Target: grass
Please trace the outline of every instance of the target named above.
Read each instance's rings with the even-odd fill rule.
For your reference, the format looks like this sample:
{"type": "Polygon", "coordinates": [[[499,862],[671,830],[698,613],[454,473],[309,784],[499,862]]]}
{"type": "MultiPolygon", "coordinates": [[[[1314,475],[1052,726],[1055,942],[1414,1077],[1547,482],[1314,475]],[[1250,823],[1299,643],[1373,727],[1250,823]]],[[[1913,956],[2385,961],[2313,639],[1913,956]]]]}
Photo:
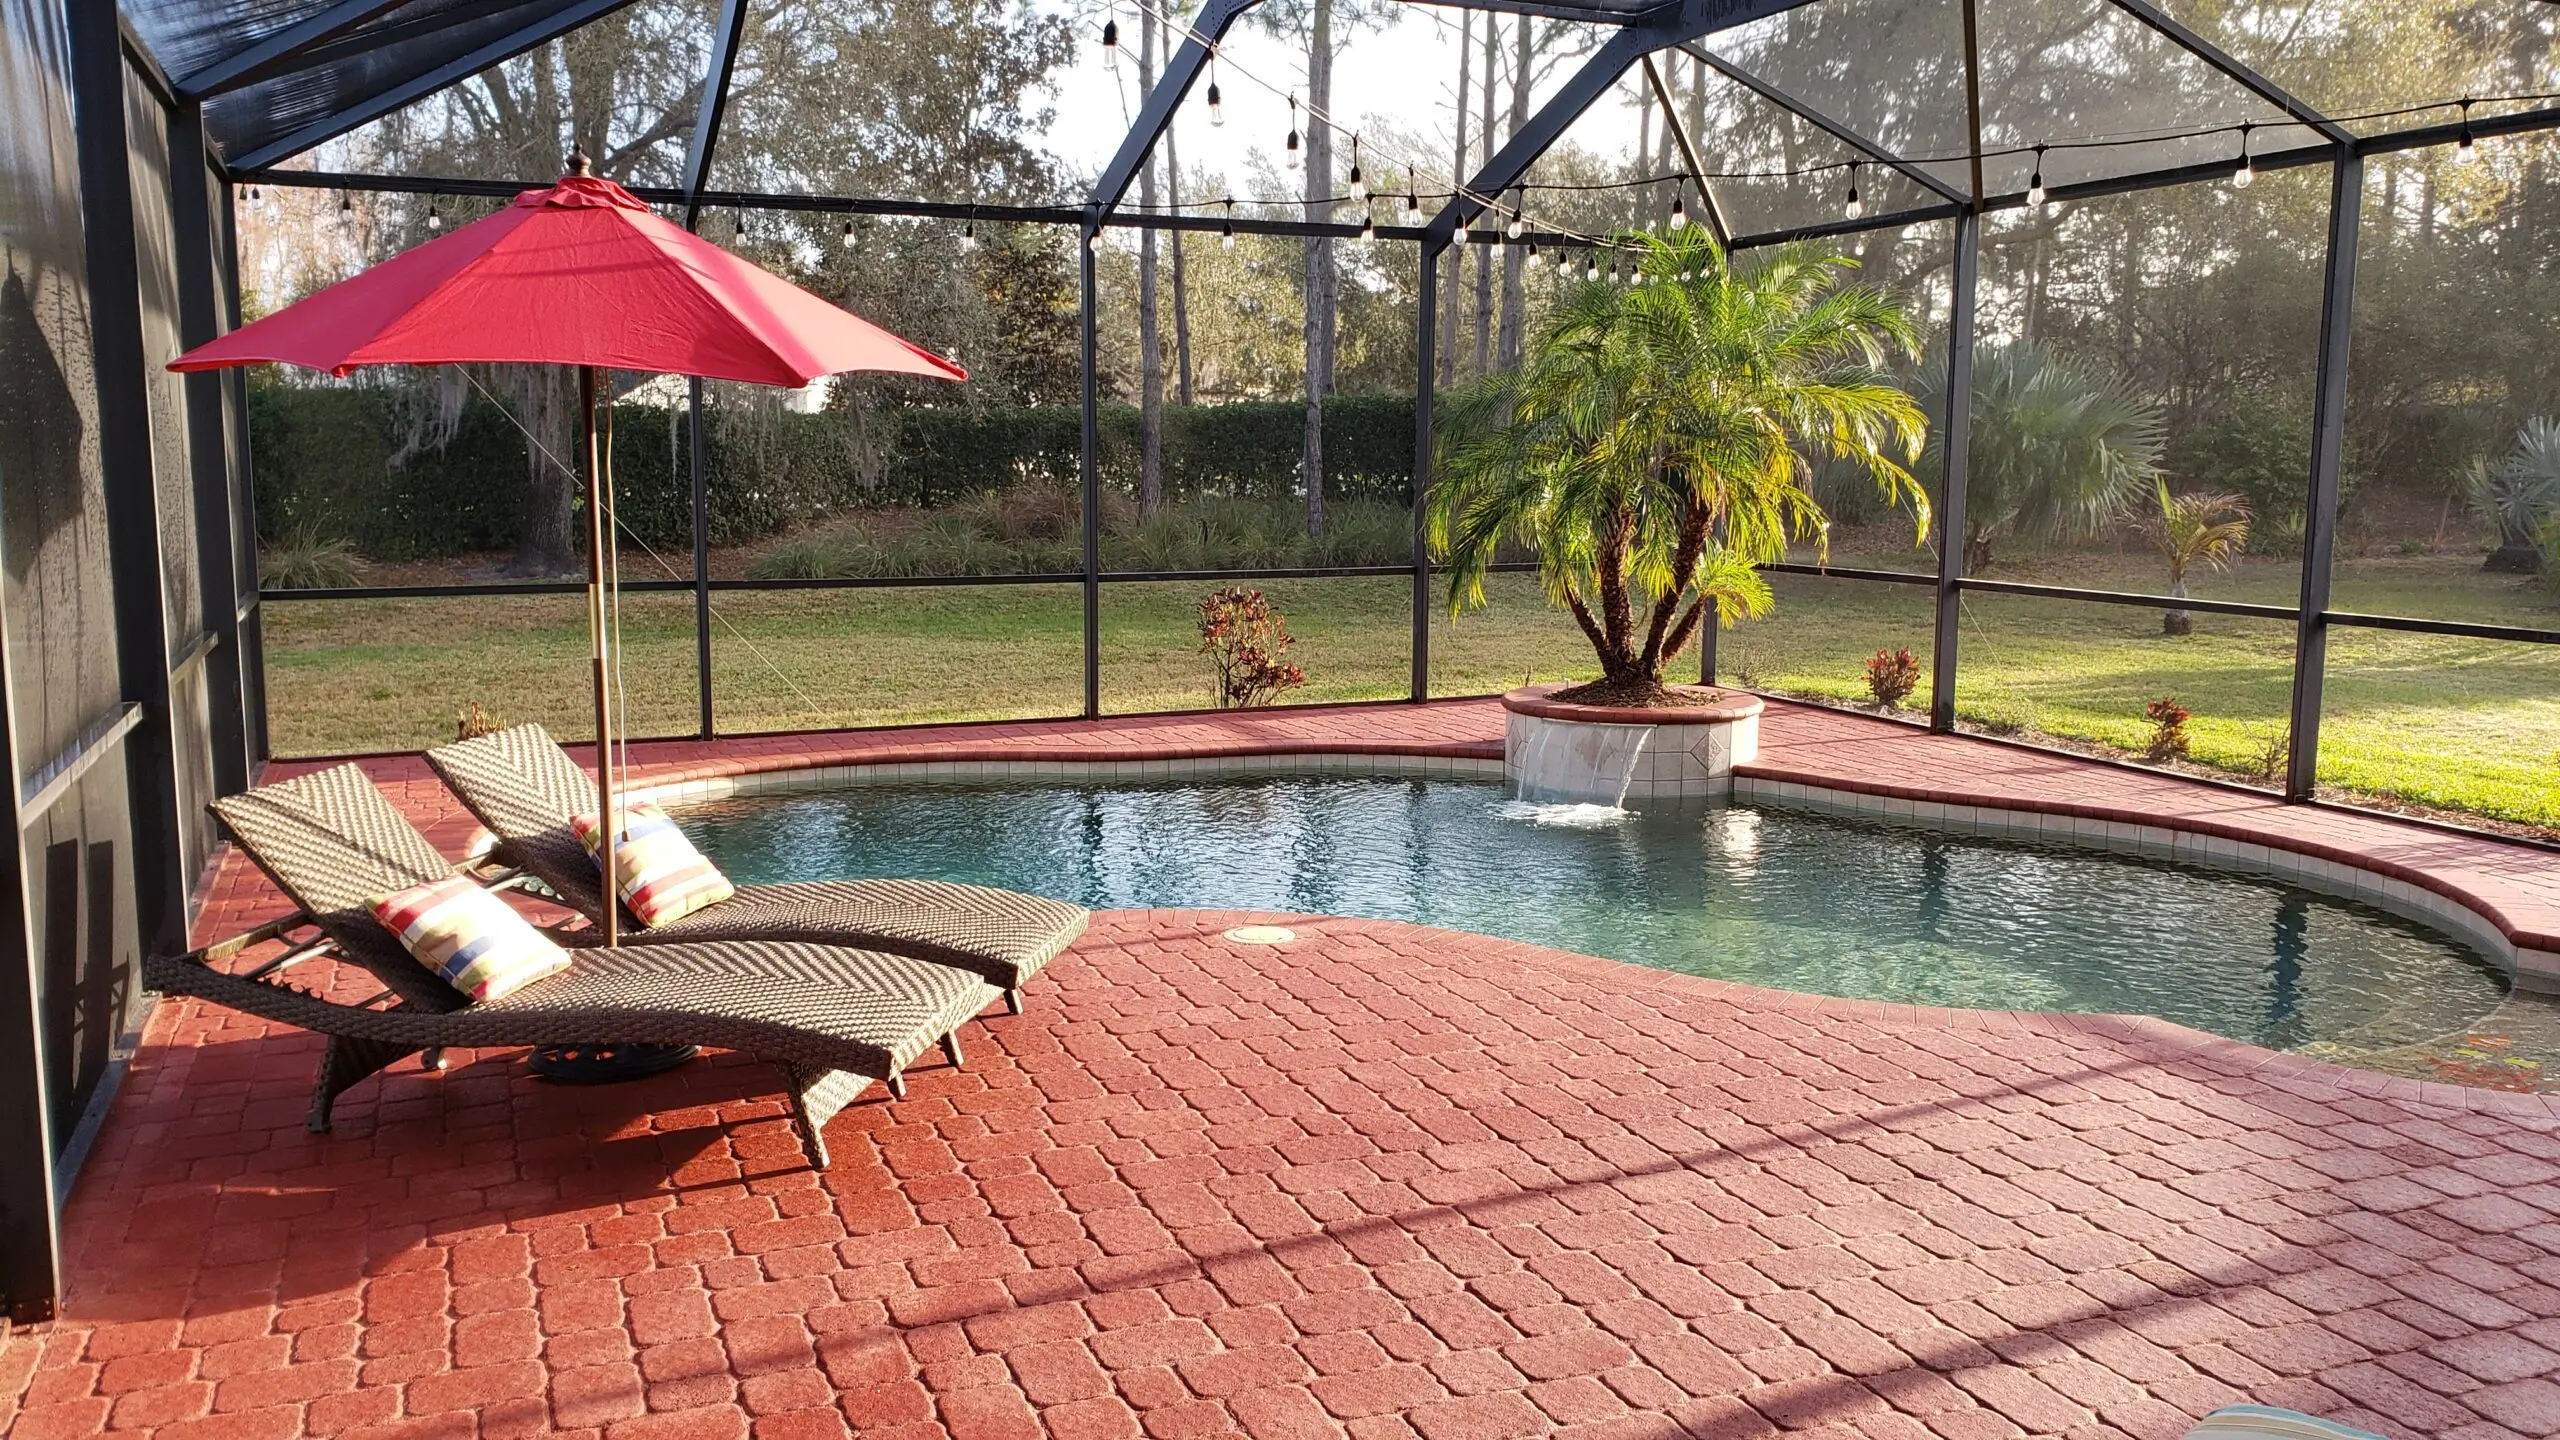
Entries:
{"type": "MultiPolygon", "coordinates": [[[[1056,584],[737,594],[717,596],[712,685],[724,732],[1071,714],[1080,707],[1081,586],[1056,584]]],[[[410,748],[451,738],[456,711],[475,698],[505,720],[539,719],[566,736],[589,731],[583,600],[550,596],[273,603],[264,609],[273,748],[296,755],[410,748]]],[[[1958,710],[1970,727],[2139,749],[2149,734],[2143,704],[2170,693],[2191,710],[2194,759],[2241,776],[2260,768],[2283,729],[2290,698],[2292,633],[2289,623],[2198,614],[2192,636],[2162,637],[2155,611],[1975,593],[1967,599],[1958,710]]],[[[2343,628],[2332,631],[2321,748],[2321,781],[2344,791],[2560,829],[2560,648],[2343,628]]],[[[1909,647],[1926,662],[1932,635],[1929,589],[1776,575],[1777,613],[1722,636],[1723,678],[1791,693],[1864,702],[1863,662],[1879,647],[1909,647]]],[[[1299,703],[1401,697],[1409,684],[1410,585],[1401,579],[1278,581],[1262,586],[1285,611],[1310,683],[1290,697],[1299,703]]],[[[1493,606],[1453,623],[1433,608],[1431,684],[1435,694],[1479,693],[1596,673],[1572,622],[1545,606],[1529,576],[1495,576],[1493,606]]],[[[1205,706],[1211,696],[1191,617],[1206,582],[1107,586],[1100,617],[1103,707],[1117,713],[1205,706]]],[[[2337,607],[2560,629],[2554,597],[2454,557],[2341,561],[2337,607]]],[[[625,679],[635,729],[656,735],[694,732],[697,683],[689,597],[648,595],[624,600],[625,679]]],[[[2152,563],[2140,556],[2085,555],[2003,565],[2001,577],[2114,589],[2152,589],[2152,563]]],[[[2291,604],[2293,565],[2265,560],[2211,580],[2204,595],[2291,604]]],[[[1841,554],[1838,564],[1914,569],[1902,555],[1841,554]]],[[[1926,711],[1927,683],[1905,706],[1926,711]]]]}

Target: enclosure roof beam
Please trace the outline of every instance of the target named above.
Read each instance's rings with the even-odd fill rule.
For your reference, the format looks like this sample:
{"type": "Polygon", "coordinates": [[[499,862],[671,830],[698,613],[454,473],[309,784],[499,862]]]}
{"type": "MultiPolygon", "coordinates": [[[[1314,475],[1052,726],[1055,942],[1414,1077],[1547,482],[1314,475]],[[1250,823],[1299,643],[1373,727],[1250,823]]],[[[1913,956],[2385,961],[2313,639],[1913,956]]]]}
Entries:
{"type": "Polygon", "coordinates": [[[1705,178],[1704,169],[1690,135],[1681,120],[1671,94],[1652,56],[1648,54],[1641,61],[1645,79],[1661,109],[1666,130],[1674,138],[1689,179],[1700,194],[1708,226],[1719,246],[1730,246],[1733,236],[1726,218],[1705,178]]]}
{"type": "Polygon", "coordinates": [[[749,0],[724,0],[701,88],[697,119],[687,150],[682,177],[684,196],[684,224],[690,231],[695,225],[703,207],[701,200],[723,122],[739,46],[748,14],[749,0]]]}
{"type": "Polygon", "coordinates": [[[1793,9],[1809,0],[1680,0],[1652,11],[1647,22],[1621,28],[1573,74],[1437,213],[1424,229],[1434,249],[1449,243],[1460,220],[1482,215],[1499,195],[1519,182],[1530,168],[1640,57],[1718,31],[1793,9]]]}
{"type": "Polygon", "coordinates": [[[1117,207],[1216,47],[1235,20],[1260,0],[1210,0],[1189,27],[1181,47],[1168,59],[1164,73],[1153,88],[1114,157],[1102,173],[1088,199],[1088,212],[1098,216],[1117,207]]]}
{"type": "Polygon", "coordinates": [[[2351,148],[2356,141],[2352,132],[2294,96],[2205,37],[2160,10],[2148,0],[2110,0],[2116,6],[2202,60],[2261,99],[2338,146],[2351,148]]]}
{"type": "Polygon", "coordinates": [[[406,4],[409,0],[343,0],[283,29],[241,51],[179,78],[174,85],[181,98],[199,100],[243,87],[296,67],[304,53],[406,4]]]}
{"type": "Polygon", "coordinates": [[[1683,42],[1678,48],[1729,79],[1792,114],[1877,163],[1887,166],[1948,202],[1962,204],[1967,198],[1960,190],[1944,182],[1923,167],[1911,163],[1852,128],[1696,42],[1683,42]]]}
{"type": "Polygon", "coordinates": [[[531,23],[421,75],[391,87],[261,147],[236,161],[232,168],[239,172],[257,171],[308,150],[633,3],[633,0],[568,0],[531,23]]]}

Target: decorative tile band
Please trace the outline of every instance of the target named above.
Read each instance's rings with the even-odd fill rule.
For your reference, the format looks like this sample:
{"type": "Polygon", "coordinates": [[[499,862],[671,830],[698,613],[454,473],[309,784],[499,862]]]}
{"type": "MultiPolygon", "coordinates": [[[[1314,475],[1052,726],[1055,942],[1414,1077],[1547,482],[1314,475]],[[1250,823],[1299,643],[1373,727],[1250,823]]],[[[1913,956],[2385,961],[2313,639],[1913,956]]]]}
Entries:
{"type": "Polygon", "coordinates": [[[736,797],[836,789],[876,784],[1026,782],[1130,782],[1293,775],[1367,777],[1500,779],[1504,763],[1498,758],[1352,753],[1242,753],[1174,759],[1088,760],[977,758],[803,767],[649,783],[636,788],[633,796],[673,807],[736,797]]]}
{"type": "Polygon", "coordinates": [[[1939,831],[2000,836],[2272,876],[2301,887],[2375,906],[2453,934],[2505,966],[2520,989],[2560,990],[2560,954],[2515,944],[2496,923],[2473,908],[2438,892],[2362,868],[2285,849],[2171,828],[1997,807],[1918,801],[1737,774],[1734,795],[1737,800],[1906,824],[1939,831]]]}

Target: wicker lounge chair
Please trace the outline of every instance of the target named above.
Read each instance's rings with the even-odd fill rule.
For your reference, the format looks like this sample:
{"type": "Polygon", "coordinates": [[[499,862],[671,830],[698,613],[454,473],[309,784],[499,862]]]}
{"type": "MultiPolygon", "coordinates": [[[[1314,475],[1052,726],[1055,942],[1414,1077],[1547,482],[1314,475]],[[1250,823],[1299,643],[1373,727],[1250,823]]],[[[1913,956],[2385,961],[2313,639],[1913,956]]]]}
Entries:
{"type": "Polygon", "coordinates": [[[325,1132],[336,1096],[407,1055],[453,1047],[707,1043],[772,1060],[784,1074],[801,1143],[814,1167],[827,1165],[824,1124],[875,1079],[902,1095],[905,1066],[940,1041],[953,1064],[960,1063],[954,1030],[995,999],[996,988],[980,976],[906,956],[792,940],[574,949],[572,968],[501,999],[474,1004],[416,961],[373,916],[369,905],[381,894],[452,875],[456,867],[394,810],[359,768],[348,765],[265,786],[215,802],[225,832],[303,909],[299,914],[181,957],[156,957],[145,964],[148,983],[158,991],[188,994],[328,1036],[308,1123],[325,1132]],[[355,1005],[288,988],[277,976],[288,967],[322,953],[361,967],[382,983],[383,992],[355,1005]],[[215,966],[257,944],[315,929],[319,936],[245,972],[229,973],[215,966]]]}
{"type": "MultiPolygon", "coordinates": [[[[1020,1013],[1020,988],[1039,969],[1083,933],[1091,916],[1086,908],[1040,896],[982,886],[925,880],[864,879],[741,886],[734,897],[668,925],[643,929],[624,912],[623,943],[647,945],[720,939],[788,939],[881,947],[969,970],[1004,989],[1012,1013],[1020,1013]]],[[[429,751],[425,757],[458,797],[498,839],[494,859],[529,872],[589,919],[601,919],[604,901],[597,863],[572,829],[572,816],[596,809],[595,781],[537,724],[528,723],[429,751]]]]}

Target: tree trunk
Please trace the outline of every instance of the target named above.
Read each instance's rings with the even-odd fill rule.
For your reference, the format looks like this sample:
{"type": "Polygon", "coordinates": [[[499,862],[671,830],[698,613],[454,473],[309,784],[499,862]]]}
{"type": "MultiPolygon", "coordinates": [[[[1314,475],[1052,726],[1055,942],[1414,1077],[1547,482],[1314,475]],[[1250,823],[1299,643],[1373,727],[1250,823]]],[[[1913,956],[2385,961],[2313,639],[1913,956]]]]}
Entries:
{"type": "MultiPolygon", "coordinates": [[[[1525,313],[1524,256],[1520,245],[1506,245],[1503,250],[1502,300],[1497,349],[1499,367],[1506,371],[1517,369],[1522,360],[1525,313]]],[[[1527,122],[1533,57],[1532,20],[1527,14],[1516,16],[1512,94],[1510,99],[1509,134],[1515,138],[1527,122]]]]}
{"type": "MultiPolygon", "coordinates": [[[[1478,251],[1475,293],[1474,374],[1486,374],[1492,369],[1493,309],[1493,272],[1482,251],[1478,251]]],[[[1486,155],[1491,153],[1490,137],[1495,124],[1494,87],[1498,50],[1494,16],[1488,15],[1481,39],[1482,73],[1479,132],[1486,155]]],[[[1489,211],[1477,224],[1499,223],[1489,211]]],[[[1458,183],[1466,183],[1463,175],[1458,183]]]]}
{"type": "MultiPolygon", "coordinates": [[[[1439,336],[1437,347],[1437,383],[1444,388],[1455,383],[1460,320],[1460,291],[1464,279],[1465,247],[1450,246],[1445,254],[1448,271],[1440,296],[1439,336]]],[[[1456,144],[1452,172],[1453,186],[1463,184],[1469,173],[1470,84],[1473,72],[1473,10],[1461,10],[1461,39],[1458,49],[1460,67],[1455,109],[1456,144]]]]}
{"type": "MultiPolygon", "coordinates": [[[[2190,612],[2183,608],[2171,608],[2163,611],[2162,618],[2163,635],[2184,637],[2192,632],[2193,624],[2190,612]]],[[[2176,573],[2173,577],[2169,593],[2172,599],[2182,601],[2189,598],[2184,573],[2176,573]]]]}
{"type": "MultiPolygon", "coordinates": [[[[1309,236],[1305,242],[1305,420],[1301,467],[1307,494],[1307,526],[1309,535],[1321,535],[1325,529],[1323,401],[1332,388],[1336,289],[1334,242],[1329,236],[1309,236]]],[[[1310,21],[1308,65],[1308,99],[1311,115],[1304,134],[1306,218],[1318,224],[1332,219],[1332,128],[1322,116],[1330,116],[1333,0],[1315,0],[1310,21]]]]}
{"type": "MultiPolygon", "coordinates": [[[[1167,232],[1171,270],[1176,365],[1176,403],[1186,407],[1194,404],[1194,381],[1188,309],[1183,230],[1175,229],[1167,232]]],[[[1166,203],[1170,211],[1180,212],[1182,183],[1174,126],[1168,124],[1162,136],[1167,187],[1166,203]]],[[[1169,25],[1159,42],[1168,61],[1173,48],[1169,25]]]]}
{"type": "Polygon", "coordinates": [[[578,514],[583,487],[582,475],[569,468],[575,448],[577,388],[573,370],[558,366],[510,365],[497,368],[528,437],[525,518],[517,550],[503,570],[514,578],[551,578],[577,571],[581,549],[578,514]]]}
{"type": "MultiPolygon", "coordinates": [[[[1164,368],[1158,318],[1157,231],[1151,226],[1140,231],[1138,318],[1141,377],[1140,418],[1141,459],[1139,505],[1141,516],[1153,517],[1163,506],[1162,433],[1164,390],[1164,368]]],[[[1154,87],[1157,21],[1153,9],[1141,7],[1138,54],[1140,106],[1146,105],[1154,87]]],[[[1140,212],[1153,216],[1156,202],[1156,157],[1150,154],[1140,168],[1138,180],[1140,212]]]]}

